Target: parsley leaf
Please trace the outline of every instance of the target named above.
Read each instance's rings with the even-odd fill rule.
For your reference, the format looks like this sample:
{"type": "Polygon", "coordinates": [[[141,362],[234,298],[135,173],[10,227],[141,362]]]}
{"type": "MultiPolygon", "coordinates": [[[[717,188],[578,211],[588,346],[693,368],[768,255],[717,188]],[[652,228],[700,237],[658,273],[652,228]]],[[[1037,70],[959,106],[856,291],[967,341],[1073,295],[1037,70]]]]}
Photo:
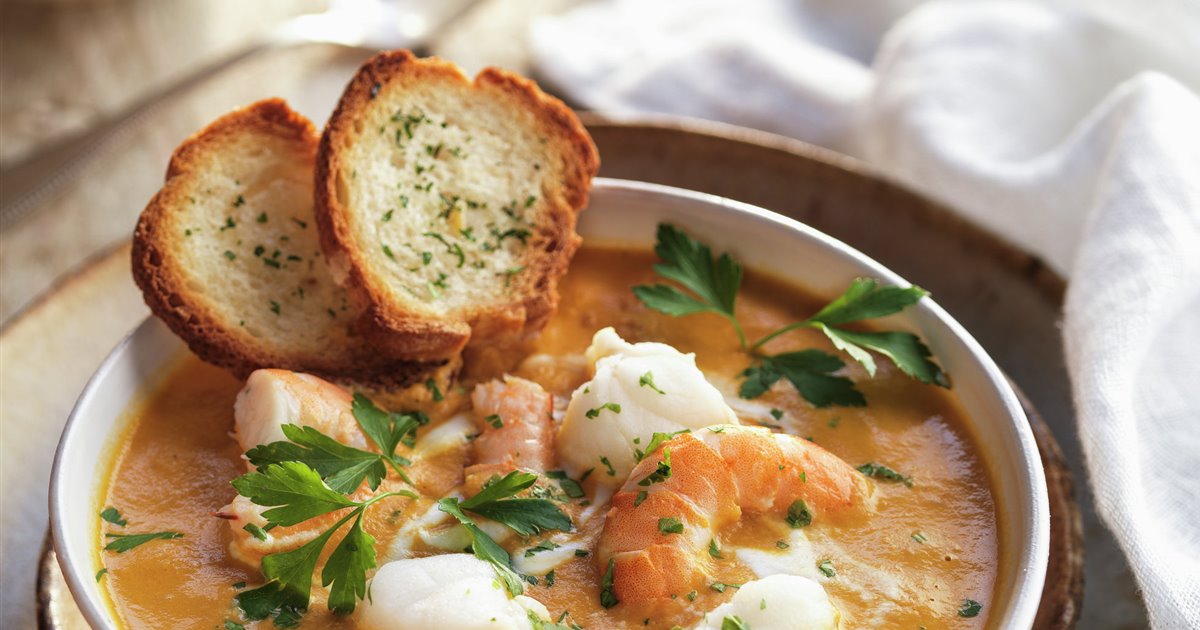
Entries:
{"type": "Polygon", "coordinates": [[[824,576],[828,578],[832,578],[836,576],[836,571],[830,559],[820,561],[817,565],[817,567],[824,576]]]}
{"type": "Polygon", "coordinates": [[[948,387],[948,380],[937,364],[932,361],[929,349],[913,334],[904,332],[862,332],[843,329],[837,325],[892,315],[915,304],[929,293],[918,287],[879,286],[875,279],[859,278],[853,281],[848,289],[808,319],[788,326],[768,335],[754,344],[751,348],[759,348],[768,341],[786,332],[802,327],[818,328],[829,338],[836,348],[845,352],[865,367],[872,377],[876,371],[875,361],[868,350],[880,353],[892,360],[903,373],[924,383],[948,387]]]}
{"type": "Polygon", "coordinates": [[[165,531],[160,532],[141,534],[117,534],[109,533],[105,536],[112,539],[103,549],[106,551],[113,551],[117,553],[122,553],[154,540],[168,540],[182,538],[184,534],[176,532],[165,531]]]}
{"type": "Polygon", "coordinates": [[[514,471],[501,478],[493,478],[475,495],[463,501],[453,498],[445,498],[438,501],[438,509],[451,515],[463,525],[470,535],[472,550],[477,557],[491,564],[508,591],[514,596],[521,594],[523,590],[521,579],[512,568],[509,554],[489,536],[479,528],[473,519],[463,511],[469,511],[504,524],[523,536],[527,537],[551,529],[570,531],[573,526],[569,517],[550,501],[543,499],[527,499],[509,498],[530,487],[537,481],[537,474],[514,471]]]}
{"type": "MultiPolygon", "coordinates": [[[[673,316],[682,316],[702,312],[713,312],[728,318],[737,331],[742,348],[751,354],[755,362],[741,374],[745,379],[738,389],[742,398],[754,398],[764,393],[781,378],[786,378],[804,398],[815,406],[865,406],[866,400],[850,379],[832,375],[845,365],[833,355],[817,350],[768,355],[760,351],[763,345],[781,335],[800,328],[813,328],[822,331],[835,347],[863,365],[872,377],[877,368],[873,352],[887,357],[905,374],[924,383],[949,387],[949,380],[932,358],[931,352],[915,334],[896,331],[867,332],[844,329],[841,325],[891,315],[915,304],[929,293],[918,287],[879,286],[878,281],[867,278],[855,279],[848,289],[809,318],[778,329],[748,346],[739,323],[734,314],[734,304],[742,277],[742,269],[727,253],[714,260],[711,250],[670,224],[659,224],[655,252],[663,262],[653,267],[660,277],[679,283],[691,293],[669,284],[641,285],[633,288],[636,297],[648,307],[673,316]]],[[[648,373],[639,384],[657,390],[648,373]]]]}
{"type": "Polygon", "coordinates": [[[676,517],[666,517],[658,519],[658,528],[661,534],[665,535],[670,534],[680,534],[684,531],[684,526],[680,519],[676,517]]]}
{"type": "Polygon", "coordinates": [[[117,509],[114,507],[109,506],[100,512],[100,516],[103,520],[115,525],[123,527],[127,525],[127,520],[122,517],[117,509]]]}
{"type": "Polygon", "coordinates": [[[366,572],[376,566],[375,539],[362,528],[363,512],[359,511],[352,527],[329,557],[322,572],[322,585],[332,586],[329,593],[328,606],[334,613],[348,613],[354,611],[356,600],[366,598],[366,572]]]}
{"type": "Polygon", "coordinates": [[[655,470],[639,481],[638,485],[642,487],[647,487],[655,483],[662,483],[672,475],[671,454],[670,448],[663,448],[663,458],[657,465],[655,470]]]}
{"type": "Polygon", "coordinates": [[[665,442],[678,435],[685,433],[689,433],[691,429],[685,429],[670,433],[653,432],[652,437],[645,450],[635,449],[635,455],[638,462],[657,451],[660,446],[665,442]]]}
{"type": "Polygon", "coordinates": [[[743,398],[754,398],[762,394],[781,378],[786,378],[804,398],[816,407],[826,407],[831,405],[852,406],[865,406],[866,401],[850,379],[831,375],[843,367],[844,363],[836,357],[820,350],[810,349],[764,357],[757,364],[747,368],[742,374],[745,378],[739,389],[739,395],[743,398]]]}
{"type": "Polygon", "coordinates": [[[341,493],[331,489],[326,485],[317,471],[302,462],[287,461],[266,466],[262,472],[251,472],[234,479],[231,483],[240,494],[259,506],[277,506],[263,512],[262,516],[272,523],[286,527],[293,526],[305,521],[343,508],[354,507],[359,504],[341,493]]]}
{"type": "Polygon", "coordinates": [[[702,312],[712,312],[724,316],[734,325],[743,349],[746,345],[744,334],[734,314],[734,303],[742,278],[742,267],[726,252],[715,261],[709,247],[694,240],[673,225],[663,223],[658,226],[655,252],[663,262],[654,266],[655,272],[663,278],[674,281],[694,293],[695,297],[669,284],[641,285],[633,287],[634,295],[649,308],[674,316],[679,316],[702,312]]]}
{"type": "Polygon", "coordinates": [[[572,525],[569,517],[550,501],[543,499],[519,498],[508,498],[533,485],[537,479],[536,474],[514,471],[487,484],[475,495],[461,502],[461,508],[506,525],[521,535],[527,537],[548,530],[571,531],[572,525]]]}
{"type": "Polygon", "coordinates": [[[467,531],[471,539],[471,547],[475,556],[491,564],[507,591],[514,597],[523,593],[524,589],[520,578],[512,568],[509,554],[489,536],[479,528],[475,522],[463,512],[458,501],[452,498],[446,498],[438,501],[439,510],[449,514],[460,522],[467,531]]]}
{"type": "Polygon", "coordinates": [[[287,462],[300,462],[318,472],[323,477],[330,488],[343,494],[349,494],[357,490],[365,477],[372,491],[378,487],[388,471],[381,455],[346,446],[310,427],[287,424],[281,427],[289,441],[279,441],[254,447],[245,453],[247,458],[261,473],[269,465],[287,462]]]}
{"type": "Polygon", "coordinates": [[[811,524],[814,516],[803,499],[798,499],[789,506],[785,520],[793,528],[798,528],[805,527],[811,524]]]}
{"type": "MultiPolygon", "coordinates": [[[[360,393],[355,393],[352,405],[352,413],[364,432],[386,456],[393,457],[397,446],[416,431],[417,427],[427,425],[430,419],[420,412],[406,413],[387,413],[380,409],[368,398],[360,393]]],[[[404,461],[403,465],[407,465],[407,460],[400,459],[404,461]]]]}
{"type": "Polygon", "coordinates": [[[739,617],[735,615],[723,617],[721,630],[750,630],[750,626],[739,617]]]}
{"type": "Polygon", "coordinates": [[[903,483],[905,486],[912,487],[913,481],[911,477],[902,474],[884,465],[869,462],[858,467],[857,470],[865,476],[887,481],[898,482],[903,483]]]}
{"type": "Polygon", "coordinates": [[[964,599],[958,611],[958,616],[966,618],[969,618],[977,616],[983,607],[979,602],[969,599],[964,599]]]}
{"type": "Polygon", "coordinates": [[[361,528],[363,515],[369,506],[387,497],[400,495],[416,498],[416,494],[406,491],[380,493],[360,503],[329,487],[314,468],[296,460],[266,465],[261,471],[244,474],[231,482],[237,491],[257,505],[271,508],[261,513],[270,526],[292,526],[316,517],[349,508],[348,513],[314,539],[296,549],[265,556],[261,562],[261,570],[268,583],[260,587],[239,593],[235,599],[248,619],[257,620],[273,617],[276,626],[283,627],[299,624],[299,614],[307,609],[311,593],[312,576],[323,551],[332,536],[348,522],[355,522],[330,556],[322,573],[322,584],[331,587],[329,605],[335,612],[352,612],[357,599],[365,595],[365,574],[375,563],[374,539],[361,528]]]}
{"type": "Polygon", "coordinates": [[[389,464],[400,478],[411,485],[411,480],[401,468],[410,464],[409,460],[394,452],[400,443],[410,444],[418,427],[428,423],[428,418],[420,413],[387,413],[381,410],[362,394],[355,394],[352,405],[352,412],[361,429],[381,452],[375,453],[345,445],[321,433],[316,428],[285,424],[282,429],[288,440],[257,446],[246,452],[246,458],[262,472],[267,466],[291,461],[302,463],[317,471],[331,489],[344,494],[352,494],[366,479],[371,490],[376,490],[387,474],[389,464]]]}
{"type": "Polygon", "coordinates": [[[603,574],[601,582],[600,601],[601,605],[606,609],[616,606],[619,602],[613,591],[613,584],[615,569],[615,558],[609,558],[606,572],[603,574]]]}
{"type": "Polygon", "coordinates": [[[542,542],[535,546],[528,549],[524,552],[524,557],[531,557],[537,553],[544,551],[548,551],[556,549],[561,546],[551,541],[547,540],[542,542]]]}

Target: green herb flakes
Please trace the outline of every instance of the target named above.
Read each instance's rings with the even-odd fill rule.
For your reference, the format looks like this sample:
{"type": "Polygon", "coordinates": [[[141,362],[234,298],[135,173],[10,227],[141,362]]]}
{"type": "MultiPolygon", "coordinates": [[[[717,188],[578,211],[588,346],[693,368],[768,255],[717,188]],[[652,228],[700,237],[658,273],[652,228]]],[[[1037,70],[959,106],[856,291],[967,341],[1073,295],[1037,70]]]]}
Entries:
{"type": "Polygon", "coordinates": [[[789,506],[786,517],[786,522],[793,528],[798,528],[805,527],[811,524],[813,520],[813,515],[803,499],[798,499],[789,506]]]}

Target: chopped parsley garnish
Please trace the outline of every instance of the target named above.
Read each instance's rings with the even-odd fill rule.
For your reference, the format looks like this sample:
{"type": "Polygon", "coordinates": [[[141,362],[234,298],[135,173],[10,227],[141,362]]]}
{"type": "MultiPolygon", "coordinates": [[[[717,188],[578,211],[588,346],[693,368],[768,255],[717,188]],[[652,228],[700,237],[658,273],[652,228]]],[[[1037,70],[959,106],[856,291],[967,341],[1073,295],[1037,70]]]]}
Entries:
{"type": "Polygon", "coordinates": [[[644,387],[648,387],[652,390],[660,394],[665,395],[666,393],[657,387],[654,381],[652,371],[648,371],[639,378],[639,386],[644,387]]]}
{"type": "Polygon", "coordinates": [[[728,588],[740,588],[744,584],[734,584],[728,583],[716,582],[710,585],[710,589],[717,592],[723,593],[728,588]]]}
{"type": "Polygon", "coordinates": [[[505,279],[505,289],[510,288],[511,281],[512,277],[521,272],[525,270],[526,266],[520,266],[507,269],[503,272],[505,279]]]}
{"type": "Polygon", "coordinates": [[[231,483],[239,493],[257,505],[268,507],[262,514],[270,526],[290,527],[314,518],[349,508],[350,512],[311,541],[293,550],[267,555],[261,560],[261,570],[267,581],[263,586],[240,593],[234,598],[248,620],[258,620],[273,617],[277,626],[297,622],[300,614],[307,609],[310,598],[312,577],[324,549],[335,533],[352,521],[349,530],[328,557],[321,573],[321,584],[330,587],[327,605],[333,612],[352,613],[358,600],[366,596],[366,572],[375,566],[375,540],[363,527],[363,517],[368,507],[384,498],[401,495],[416,498],[415,494],[405,491],[380,493],[364,501],[355,501],[326,484],[318,471],[299,461],[287,461],[266,466],[261,472],[251,472],[234,479],[231,483]]]}
{"type": "Polygon", "coordinates": [[[420,412],[402,413],[387,413],[380,409],[366,396],[355,394],[351,409],[359,426],[381,452],[377,453],[346,446],[311,427],[286,424],[281,427],[288,440],[257,446],[246,452],[247,459],[262,472],[270,465],[286,462],[300,462],[317,471],[330,488],[344,494],[353,493],[366,480],[371,490],[377,489],[390,466],[403,481],[413,483],[401,468],[412,463],[395,452],[401,442],[409,446],[418,427],[429,423],[428,418],[420,412]]]}
{"type": "Polygon", "coordinates": [[[253,523],[247,523],[243,528],[243,530],[251,534],[255,538],[261,541],[267,541],[267,533],[260,527],[253,523]]]}
{"type": "Polygon", "coordinates": [[[906,476],[884,465],[869,462],[857,467],[857,470],[865,476],[880,480],[903,483],[907,487],[913,487],[913,481],[910,476],[906,476]]]}
{"type": "Polygon", "coordinates": [[[531,195],[526,198],[524,205],[525,208],[530,208],[536,201],[538,197],[531,195]]]}
{"type": "Polygon", "coordinates": [[[587,418],[592,419],[597,418],[603,410],[608,410],[618,415],[621,411],[621,406],[616,403],[608,402],[610,403],[605,403],[596,408],[589,409],[585,414],[587,418]]]}
{"type": "Polygon", "coordinates": [[[775,544],[776,547],[780,549],[786,549],[790,547],[790,546],[786,541],[782,540],[777,540],[775,544]]]}
{"type": "Polygon", "coordinates": [[[100,518],[109,523],[122,527],[127,526],[127,520],[122,517],[117,509],[114,507],[109,506],[100,512],[100,518]]]}
{"type": "Polygon", "coordinates": [[[683,524],[679,518],[675,517],[658,518],[658,529],[663,535],[672,534],[681,534],[684,528],[683,524]]]}
{"type": "Polygon", "coordinates": [[[451,243],[441,234],[433,232],[425,232],[422,236],[433,238],[441,243],[446,247],[448,253],[457,257],[457,262],[456,267],[461,268],[465,262],[465,254],[460,246],[455,243],[451,243]]]}
{"type": "Polygon", "coordinates": [[[609,459],[605,456],[601,456],[600,459],[601,463],[606,467],[606,471],[609,476],[615,476],[616,472],[609,459]]]}
{"type": "Polygon", "coordinates": [[[386,243],[381,246],[384,254],[391,260],[395,261],[396,259],[392,250],[386,243]]]}
{"type": "MultiPolygon", "coordinates": [[[[239,207],[245,204],[245,200],[243,195],[239,194],[235,200],[233,205],[236,207],[239,207]]],[[[229,227],[233,227],[231,224],[229,227]]]]}
{"type": "Polygon", "coordinates": [[[637,484],[642,487],[647,487],[653,484],[663,482],[670,477],[672,473],[671,456],[670,448],[663,448],[663,459],[659,461],[655,469],[637,484]]]}
{"type": "Polygon", "coordinates": [[[978,602],[971,599],[964,599],[961,604],[957,612],[958,616],[968,618],[976,617],[982,609],[983,605],[978,602]]]}
{"type": "Polygon", "coordinates": [[[223,254],[227,259],[231,261],[236,259],[236,254],[233,252],[229,250],[225,250],[223,254]]]}
{"type": "MultiPolygon", "coordinates": [[[[731,615],[723,618],[721,630],[751,630],[749,625],[736,615],[731,615]]],[[[765,608],[765,599],[762,603],[762,608],[765,608]]]]}
{"type": "Polygon", "coordinates": [[[644,490],[640,490],[637,494],[634,501],[633,506],[637,507],[648,498],[648,492],[644,490]]]}
{"type": "Polygon", "coordinates": [[[686,594],[685,597],[689,601],[695,601],[696,598],[698,594],[697,591],[693,590],[686,594]]]}
{"type": "Polygon", "coordinates": [[[272,299],[269,303],[271,312],[277,315],[280,315],[281,309],[280,304],[272,299]]]}
{"type": "Polygon", "coordinates": [[[169,540],[181,538],[185,535],[177,532],[166,531],[141,534],[120,534],[108,533],[104,535],[112,540],[103,549],[106,551],[113,551],[117,553],[122,553],[154,540],[169,540]]]}
{"type": "MultiPolygon", "coordinates": [[[[555,480],[567,497],[574,499],[582,498],[586,496],[580,484],[582,480],[578,481],[569,478],[565,472],[560,470],[555,470],[544,473],[547,477],[555,480]]],[[[585,479],[588,472],[584,474],[585,479]]]]}
{"type": "Polygon", "coordinates": [[[751,357],[751,365],[740,375],[744,378],[738,394],[747,399],[759,397],[781,379],[786,379],[814,407],[866,405],[866,399],[849,378],[833,375],[846,365],[836,356],[816,349],[770,355],[762,351],[763,345],[779,336],[799,328],[814,328],[822,331],[835,347],[863,365],[872,377],[877,370],[872,351],[887,357],[905,374],[924,383],[949,387],[949,380],[932,358],[929,350],[914,334],[894,331],[867,332],[845,329],[843,325],[894,314],[918,302],[927,292],[917,287],[880,287],[875,279],[856,279],[844,293],[807,319],[781,328],[748,345],[735,313],[735,299],[742,280],[742,268],[726,253],[715,259],[709,247],[694,240],[673,225],[663,223],[658,226],[656,252],[663,262],[653,267],[658,276],[679,284],[687,291],[670,284],[641,285],[633,288],[635,294],[647,307],[675,317],[710,311],[731,321],[742,347],[751,357]]]}
{"type": "Polygon", "coordinates": [[[827,578],[832,578],[836,576],[836,571],[831,561],[827,559],[818,562],[817,567],[820,572],[827,578]]]}
{"type": "Polygon", "coordinates": [[[224,623],[224,630],[245,630],[245,626],[239,623],[227,619],[224,623]]]}
{"type": "Polygon", "coordinates": [[[550,587],[554,585],[556,580],[556,575],[553,569],[546,574],[544,578],[546,587],[550,587]]]}
{"type": "Polygon", "coordinates": [[[426,388],[431,392],[431,395],[434,402],[440,402],[444,400],[444,397],[435,379],[429,378],[425,383],[426,388]]]}
{"type": "Polygon", "coordinates": [[[531,557],[537,553],[544,551],[550,551],[560,547],[561,546],[549,540],[542,542],[535,546],[528,549],[524,552],[524,557],[531,557]]]}
{"type": "Polygon", "coordinates": [[[95,575],[95,581],[98,582],[108,573],[108,568],[101,568],[95,575]]]}
{"type": "Polygon", "coordinates": [[[302,229],[306,229],[308,224],[304,221],[293,217],[291,220],[302,229]]]}
{"type": "Polygon", "coordinates": [[[670,433],[666,433],[654,432],[650,441],[647,445],[645,450],[639,449],[635,449],[635,454],[636,458],[639,462],[647,456],[653,454],[665,442],[678,435],[685,433],[689,433],[691,429],[685,429],[670,433]]]}
{"type": "Polygon", "coordinates": [[[508,553],[477,526],[472,518],[464,514],[465,509],[504,524],[526,537],[547,529],[559,529],[567,532],[571,527],[570,519],[550,502],[543,499],[502,499],[529,487],[536,479],[536,475],[514,472],[501,479],[495,479],[484,487],[477,495],[461,502],[454,498],[441,499],[438,503],[439,509],[455,517],[467,529],[472,541],[472,550],[476,556],[490,563],[509,592],[515,596],[523,591],[519,576],[512,570],[508,553]]]}
{"type": "Polygon", "coordinates": [[[281,267],[281,264],[276,259],[272,258],[262,258],[264,265],[272,267],[277,269],[281,267]]]}
{"type": "Polygon", "coordinates": [[[798,499],[789,506],[786,517],[786,522],[793,528],[798,528],[805,527],[811,524],[813,519],[813,515],[803,499],[798,499]]]}
{"type": "Polygon", "coordinates": [[[550,529],[569,531],[571,527],[570,519],[550,502],[543,499],[516,499],[508,498],[536,483],[537,475],[515,471],[502,478],[495,478],[484,486],[476,495],[463,501],[453,498],[445,498],[438,501],[438,508],[458,520],[467,530],[471,538],[471,549],[476,556],[492,565],[500,580],[511,595],[515,596],[524,592],[520,577],[512,568],[509,554],[476,525],[475,521],[464,512],[469,511],[504,524],[526,537],[550,529]]]}
{"type": "Polygon", "coordinates": [[[711,557],[715,559],[724,559],[720,552],[720,549],[715,538],[711,540],[708,548],[708,552],[711,557]]]}
{"type": "Polygon", "coordinates": [[[924,544],[928,539],[922,532],[918,531],[911,535],[912,540],[920,544],[924,544]]]}
{"type": "Polygon", "coordinates": [[[606,609],[611,608],[619,604],[619,601],[613,592],[613,581],[615,570],[615,558],[610,558],[608,562],[607,569],[603,575],[601,580],[600,603],[606,609]]]}
{"type": "Polygon", "coordinates": [[[268,215],[264,212],[263,211],[256,219],[256,221],[261,224],[262,223],[266,223],[268,220],[268,215]]]}
{"type": "Polygon", "coordinates": [[[488,424],[495,429],[501,429],[504,425],[502,418],[497,414],[493,414],[484,418],[484,422],[488,424]]]}

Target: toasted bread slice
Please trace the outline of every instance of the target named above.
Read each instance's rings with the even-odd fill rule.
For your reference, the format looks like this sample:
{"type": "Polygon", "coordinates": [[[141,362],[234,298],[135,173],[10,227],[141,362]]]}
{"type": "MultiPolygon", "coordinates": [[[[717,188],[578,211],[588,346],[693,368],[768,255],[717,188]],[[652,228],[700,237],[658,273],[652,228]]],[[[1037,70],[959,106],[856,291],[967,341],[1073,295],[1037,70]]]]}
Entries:
{"type": "Polygon", "coordinates": [[[134,278],[151,310],[205,360],[226,367],[243,376],[262,366],[313,372],[330,378],[401,386],[424,381],[426,371],[436,366],[394,360],[376,351],[350,330],[355,315],[344,290],[334,282],[319,248],[312,208],[312,178],[318,139],[312,124],[278,99],[262,101],[222,117],[183,142],[170,161],[165,184],[142,213],[134,235],[132,257],[134,278]]]}
{"type": "Polygon", "coordinates": [[[454,64],[436,59],[418,59],[407,51],[384,52],[367,61],[350,82],[324,132],[318,154],[315,199],[322,247],[338,282],[346,286],[360,315],[360,330],[392,356],[422,360],[452,356],[466,345],[508,346],[540,330],[558,305],[557,285],[580,241],[574,229],[599,164],[597,149],[573,112],[529,81],[497,68],[484,69],[472,82],[454,64]]]}

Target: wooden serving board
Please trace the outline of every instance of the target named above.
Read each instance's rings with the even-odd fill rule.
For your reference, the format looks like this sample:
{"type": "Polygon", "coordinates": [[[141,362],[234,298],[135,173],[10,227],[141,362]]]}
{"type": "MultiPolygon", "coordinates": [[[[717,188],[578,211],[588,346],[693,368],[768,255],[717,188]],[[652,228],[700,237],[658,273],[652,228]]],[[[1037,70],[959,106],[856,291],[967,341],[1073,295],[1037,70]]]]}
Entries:
{"type": "MultiPolygon", "coordinates": [[[[1082,471],[1058,329],[1064,281],[1033,257],[968,224],[938,204],[878,177],[855,160],[790,139],[728,126],[671,119],[612,120],[591,116],[585,118],[604,159],[600,175],[661,183],[716,194],[757,205],[791,216],[846,242],[932,292],[938,301],[980,341],[1017,385],[1045,465],[1050,499],[1052,547],[1049,572],[1035,628],[1070,628],[1080,619],[1085,569],[1083,523],[1087,523],[1089,554],[1094,547],[1103,561],[1095,573],[1104,598],[1093,625],[1084,615],[1084,627],[1116,627],[1112,619],[1138,619],[1142,608],[1128,576],[1110,575],[1124,561],[1086,504],[1082,511],[1071,479],[1082,471]],[[1054,434],[1068,446],[1065,454],[1054,434]]],[[[65,363],[86,363],[87,372],[98,362],[97,347],[109,348],[147,313],[128,274],[128,246],[119,246],[90,262],[5,327],[0,338],[10,356],[23,356],[21,382],[55,382],[67,389],[85,375],[62,378],[65,363]],[[46,339],[66,329],[88,349],[80,358],[79,345],[47,346],[46,339]]],[[[43,553],[38,582],[39,620],[43,628],[83,628],[48,544],[43,553]]],[[[33,398],[16,402],[28,413],[59,413],[79,389],[75,387],[64,402],[33,398]]]]}

